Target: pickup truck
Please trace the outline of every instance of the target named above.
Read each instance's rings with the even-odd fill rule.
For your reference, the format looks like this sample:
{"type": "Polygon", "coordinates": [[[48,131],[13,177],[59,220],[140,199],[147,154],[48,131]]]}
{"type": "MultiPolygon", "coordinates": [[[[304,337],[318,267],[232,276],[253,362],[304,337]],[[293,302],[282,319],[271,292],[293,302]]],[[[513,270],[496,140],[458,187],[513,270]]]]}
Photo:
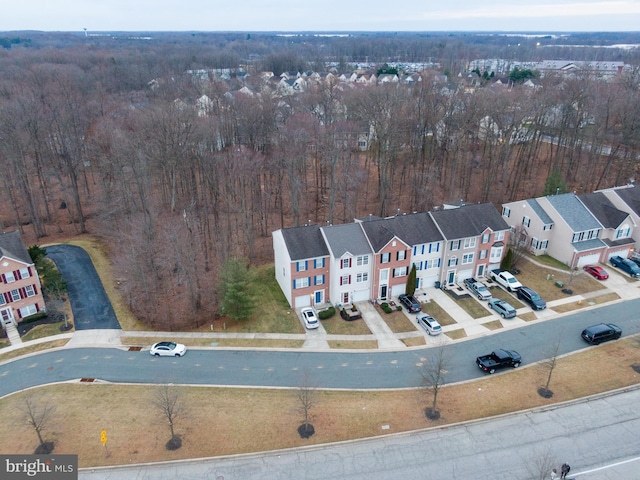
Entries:
{"type": "Polygon", "coordinates": [[[490,278],[500,285],[506,289],[511,292],[514,292],[523,285],[510,273],[506,271],[500,269],[490,270],[489,274],[490,278]]]}
{"type": "Polygon", "coordinates": [[[506,350],[502,349],[498,349],[487,355],[477,357],[476,362],[479,368],[488,373],[493,374],[498,369],[508,367],[517,368],[521,363],[521,356],[515,351],[506,350]]]}
{"type": "Polygon", "coordinates": [[[474,278],[468,278],[464,280],[465,287],[469,290],[480,300],[489,300],[493,297],[490,292],[485,285],[474,278]]]}

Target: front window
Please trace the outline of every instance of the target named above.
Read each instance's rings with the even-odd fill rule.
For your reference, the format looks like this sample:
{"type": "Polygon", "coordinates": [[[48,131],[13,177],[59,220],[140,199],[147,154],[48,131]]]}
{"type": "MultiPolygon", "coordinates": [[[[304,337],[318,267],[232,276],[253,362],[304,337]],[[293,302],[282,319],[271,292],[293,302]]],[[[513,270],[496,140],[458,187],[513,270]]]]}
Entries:
{"type": "Polygon", "coordinates": [[[369,257],[367,256],[358,256],[357,259],[357,266],[361,266],[368,265],[369,262],[368,261],[369,257]]]}
{"type": "Polygon", "coordinates": [[[393,277],[399,277],[406,276],[407,274],[407,267],[398,267],[400,268],[395,268],[393,271],[393,277]]]}
{"type": "Polygon", "coordinates": [[[315,284],[316,285],[320,285],[324,284],[324,275],[317,275],[314,280],[315,284]]]}
{"type": "Polygon", "coordinates": [[[522,222],[524,226],[529,227],[530,225],[530,218],[526,216],[524,216],[522,222]]]}
{"type": "Polygon", "coordinates": [[[472,238],[468,238],[464,240],[464,249],[473,248],[476,246],[476,238],[474,237],[472,238]]]}
{"type": "Polygon", "coordinates": [[[502,216],[507,218],[510,217],[510,208],[506,207],[503,207],[502,212],[502,216]]]}
{"type": "Polygon", "coordinates": [[[486,233],[482,235],[482,238],[481,243],[484,244],[488,243],[490,240],[490,234],[488,233],[486,233]]]}
{"type": "Polygon", "coordinates": [[[543,230],[551,230],[553,228],[553,224],[545,224],[543,228],[543,230]]]}
{"type": "Polygon", "coordinates": [[[349,275],[345,275],[341,277],[340,281],[340,285],[348,285],[350,282],[350,277],[349,275]]]}
{"type": "Polygon", "coordinates": [[[505,237],[505,231],[497,231],[499,232],[495,232],[495,241],[503,241],[505,237]]]}
{"type": "Polygon", "coordinates": [[[390,253],[385,253],[381,254],[381,263],[389,263],[390,261],[390,253]]]}
{"type": "Polygon", "coordinates": [[[15,277],[12,271],[7,271],[4,275],[6,283],[11,283],[15,281],[15,277]]]}
{"type": "Polygon", "coordinates": [[[474,254],[472,253],[468,254],[463,255],[462,264],[468,264],[473,263],[473,260],[474,254]]]}
{"type": "Polygon", "coordinates": [[[454,266],[456,266],[458,264],[458,260],[457,257],[454,256],[449,259],[448,264],[449,267],[454,266]]]}
{"type": "Polygon", "coordinates": [[[440,258],[436,259],[432,259],[427,261],[425,261],[425,269],[437,268],[440,267],[440,258]]]}
{"type": "Polygon", "coordinates": [[[368,281],[368,273],[364,272],[365,273],[361,273],[357,274],[356,281],[358,283],[360,283],[368,281]]]}
{"type": "Polygon", "coordinates": [[[24,279],[30,277],[30,273],[28,268],[26,266],[25,268],[21,268],[19,271],[20,275],[20,278],[24,279]]]}
{"type": "Polygon", "coordinates": [[[351,265],[351,259],[349,258],[344,258],[346,259],[342,259],[342,268],[349,268],[351,265]]]}
{"type": "Polygon", "coordinates": [[[15,290],[11,290],[10,295],[12,299],[12,301],[17,301],[21,299],[20,293],[18,289],[13,289],[15,290]]]}
{"type": "Polygon", "coordinates": [[[30,305],[26,307],[24,307],[19,309],[20,313],[23,318],[33,314],[37,313],[37,309],[35,305],[30,305]]]}
{"type": "Polygon", "coordinates": [[[494,247],[491,249],[490,260],[492,262],[497,262],[501,260],[503,252],[503,247],[494,247]]]}
{"type": "Polygon", "coordinates": [[[305,271],[307,268],[306,261],[298,261],[297,264],[297,271],[305,271]]]}
{"type": "Polygon", "coordinates": [[[309,280],[308,276],[303,278],[299,278],[294,280],[294,288],[304,288],[309,286],[309,280]]]}
{"type": "Polygon", "coordinates": [[[621,228],[617,230],[616,235],[616,239],[621,238],[625,238],[629,236],[630,234],[630,228],[626,225],[621,228]]]}
{"type": "Polygon", "coordinates": [[[3,293],[0,293],[0,305],[5,305],[6,303],[6,301],[3,293]]]}
{"type": "Polygon", "coordinates": [[[31,297],[36,295],[34,289],[32,285],[27,285],[25,288],[26,297],[31,297]]]}
{"type": "Polygon", "coordinates": [[[403,260],[406,258],[406,252],[405,250],[401,250],[397,252],[397,259],[398,261],[403,260]]]}
{"type": "Polygon", "coordinates": [[[479,253],[479,259],[486,259],[487,257],[487,250],[481,250],[479,253]]]}
{"type": "Polygon", "coordinates": [[[455,241],[451,241],[450,244],[450,250],[456,250],[460,249],[461,241],[459,240],[455,241]]]}

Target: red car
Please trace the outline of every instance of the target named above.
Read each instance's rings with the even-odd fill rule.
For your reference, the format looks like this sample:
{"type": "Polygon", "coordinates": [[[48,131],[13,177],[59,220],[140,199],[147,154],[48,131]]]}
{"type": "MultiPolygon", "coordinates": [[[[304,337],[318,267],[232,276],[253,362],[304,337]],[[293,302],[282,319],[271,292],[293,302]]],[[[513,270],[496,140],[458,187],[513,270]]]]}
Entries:
{"type": "Polygon", "coordinates": [[[601,267],[596,265],[586,265],[588,266],[584,266],[584,270],[588,273],[592,275],[594,277],[599,280],[605,280],[609,278],[609,274],[601,267]]]}

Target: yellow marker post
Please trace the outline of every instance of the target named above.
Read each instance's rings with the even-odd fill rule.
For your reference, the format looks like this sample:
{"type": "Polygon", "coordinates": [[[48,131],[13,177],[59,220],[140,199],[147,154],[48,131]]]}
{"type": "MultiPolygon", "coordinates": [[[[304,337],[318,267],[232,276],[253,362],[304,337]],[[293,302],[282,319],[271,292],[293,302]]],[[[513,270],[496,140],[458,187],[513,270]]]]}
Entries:
{"type": "Polygon", "coordinates": [[[107,445],[107,435],[106,430],[102,430],[100,439],[105,449],[106,456],[108,459],[109,455],[109,453],[106,443],[107,445]]]}

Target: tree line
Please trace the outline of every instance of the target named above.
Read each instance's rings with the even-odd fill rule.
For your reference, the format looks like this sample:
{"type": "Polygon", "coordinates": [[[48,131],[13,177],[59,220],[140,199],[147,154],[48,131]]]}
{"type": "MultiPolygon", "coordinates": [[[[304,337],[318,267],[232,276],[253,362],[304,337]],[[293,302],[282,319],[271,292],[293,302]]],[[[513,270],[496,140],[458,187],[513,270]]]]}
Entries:
{"type": "MultiPolygon", "coordinates": [[[[569,77],[550,75],[538,79],[535,89],[521,84],[499,87],[490,82],[479,88],[468,83],[464,70],[420,72],[420,80],[411,85],[393,83],[360,88],[336,79],[309,84],[301,93],[283,96],[259,75],[262,66],[280,60],[281,69],[300,58],[263,55],[246,80],[189,75],[184,68],[195,66],[187,48],[163,44],[144,48],[97,48],[86,45],[63,49],[12,49],[0,55],[0,161],[3,168],[1,227],[16,226],[34,242],[51,235],[92,233],[101,237],[109,249],[121,290],[133,312],[143,321],[167,329],[200,324],[219,314],[218,273],[228,259],[245,258],[252,264],[272,261],[270,234],[275,229],[312,223],[344,223],[361,216],[428,210],[444,202],[503,202],[542,194],[549,175],[559,176],[568,188],[583,192],[627,182],[636,175],[640,102],[637,71],[604,81],[585,74],[569,77]],[[197,108],[197,101],[205,94],[209,101],[197,108]]],[[[235,61],[230,49],[208,52],[211,63],[235,61]]],[[[464,63],[460,57],[451,66],[464,63]]]]}

